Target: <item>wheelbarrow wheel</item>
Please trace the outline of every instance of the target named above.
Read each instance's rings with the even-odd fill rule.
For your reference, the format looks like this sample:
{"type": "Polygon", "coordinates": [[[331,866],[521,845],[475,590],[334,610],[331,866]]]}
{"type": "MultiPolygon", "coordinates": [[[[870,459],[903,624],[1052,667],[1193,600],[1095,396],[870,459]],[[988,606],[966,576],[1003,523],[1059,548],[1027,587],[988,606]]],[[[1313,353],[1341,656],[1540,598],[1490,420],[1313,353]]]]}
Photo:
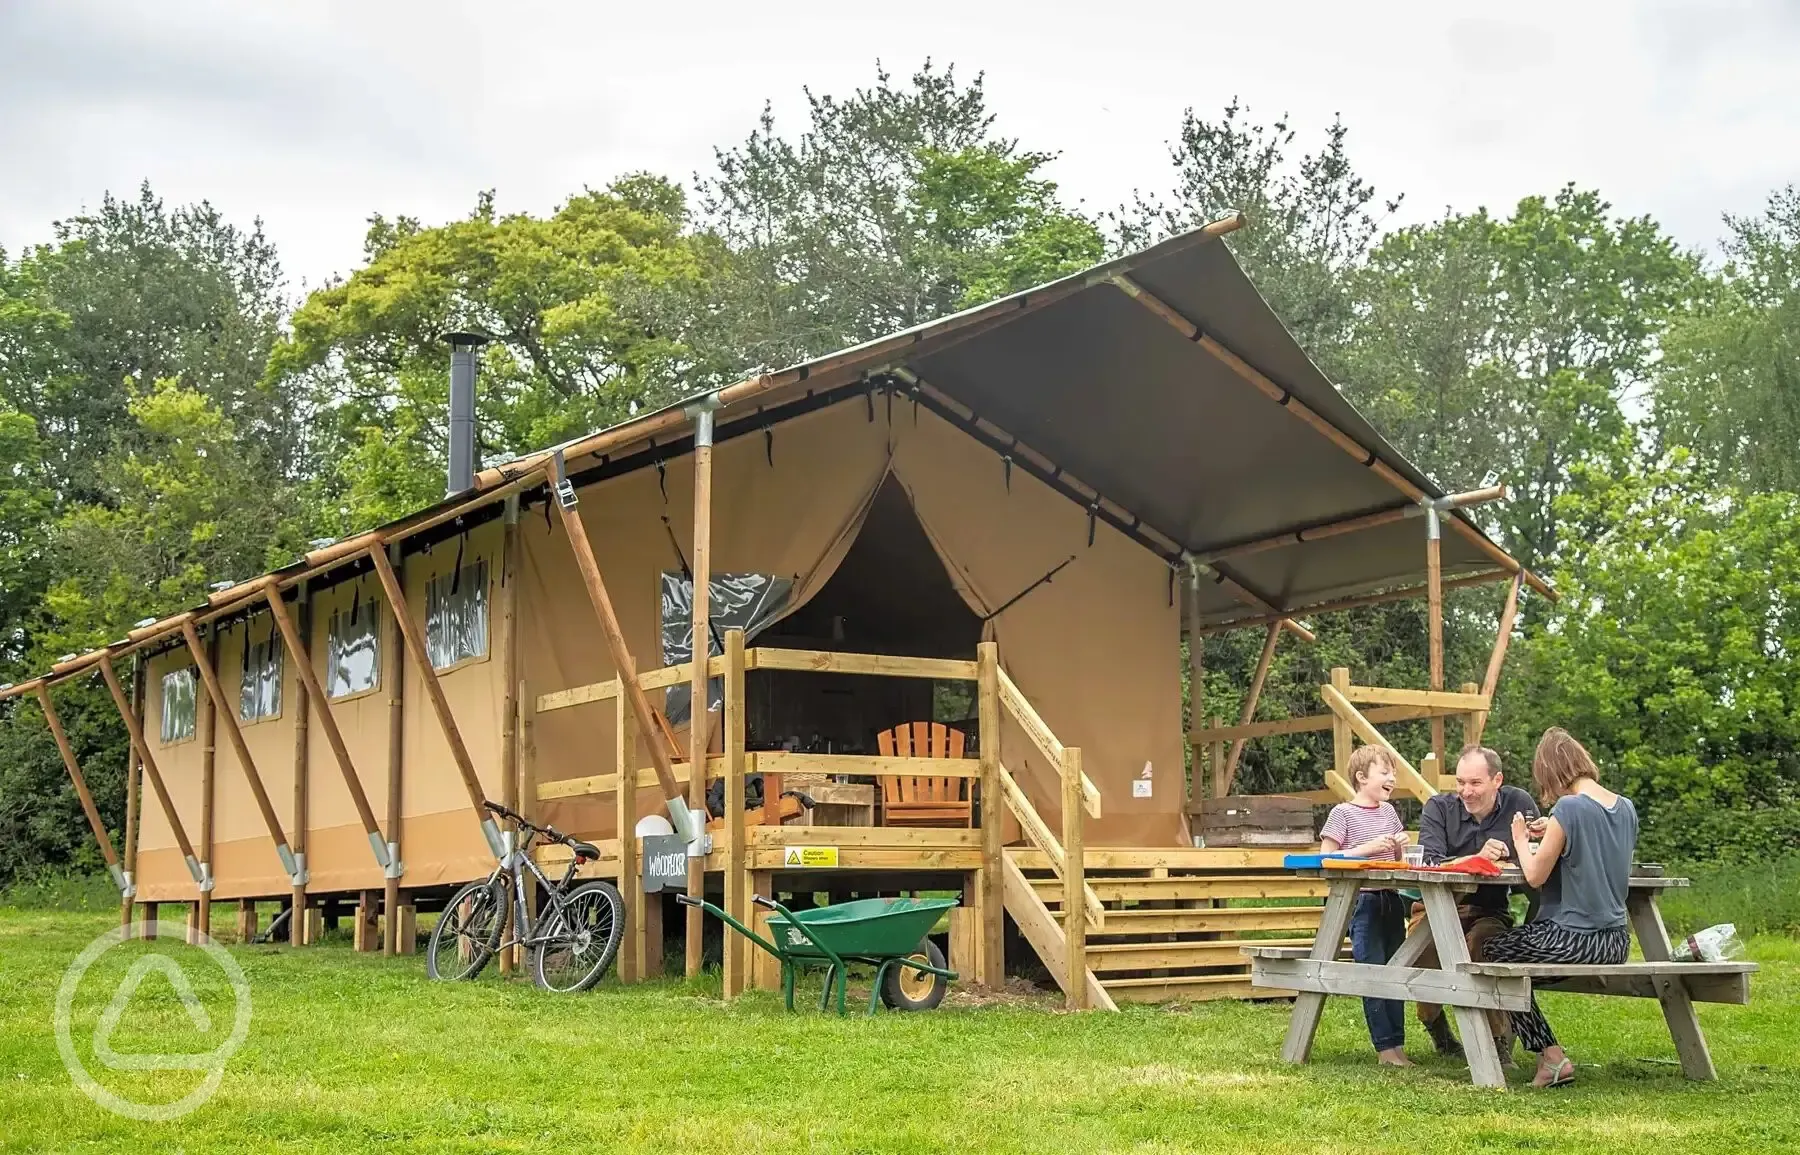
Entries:
{"type": "MultiPolygon", "coordinates": [[[[923,1011],[936,1008],[943,1000],[947,992],[948,980],[940,975],[920,971],[897,963],[889,968],[882,985],[881,997],[884,1004],[891,1009],[902,1011],[923,1011]]],[[[929,939],[925,939],[909,957],[941,969],[947,969],[943,952],[929,939]]]]}

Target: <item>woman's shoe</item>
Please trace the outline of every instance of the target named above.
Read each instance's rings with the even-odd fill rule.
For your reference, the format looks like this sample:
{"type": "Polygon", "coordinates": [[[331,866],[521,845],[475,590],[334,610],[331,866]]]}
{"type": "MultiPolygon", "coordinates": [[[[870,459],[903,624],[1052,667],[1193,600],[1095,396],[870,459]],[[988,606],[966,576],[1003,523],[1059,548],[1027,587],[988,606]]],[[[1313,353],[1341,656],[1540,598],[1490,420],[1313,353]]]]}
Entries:
{"type": "Polygon", "coordinates": [[[1541,1067],[1532,1082],[1533,1086],[1542,1089],[1573,1083],[1575,1076],[1575,1068],[1571,1060],[1565,1058],[1553,1067],[1541,1067]]]}

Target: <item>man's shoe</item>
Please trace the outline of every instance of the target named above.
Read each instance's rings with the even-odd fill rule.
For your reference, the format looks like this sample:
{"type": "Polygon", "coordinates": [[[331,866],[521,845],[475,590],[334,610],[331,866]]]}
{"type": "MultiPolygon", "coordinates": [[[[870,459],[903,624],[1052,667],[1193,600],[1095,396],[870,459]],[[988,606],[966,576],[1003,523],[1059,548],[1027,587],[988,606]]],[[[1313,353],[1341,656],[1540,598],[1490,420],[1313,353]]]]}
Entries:
{"type": "Polygon", "coordinates": [[[1464,1058],[1464,1050],[1451,1031],[1447,1014],[1440,1014],[1424,1024],[1438,1054],[1448,1057],[1457,1058],[1464,1058]]]}

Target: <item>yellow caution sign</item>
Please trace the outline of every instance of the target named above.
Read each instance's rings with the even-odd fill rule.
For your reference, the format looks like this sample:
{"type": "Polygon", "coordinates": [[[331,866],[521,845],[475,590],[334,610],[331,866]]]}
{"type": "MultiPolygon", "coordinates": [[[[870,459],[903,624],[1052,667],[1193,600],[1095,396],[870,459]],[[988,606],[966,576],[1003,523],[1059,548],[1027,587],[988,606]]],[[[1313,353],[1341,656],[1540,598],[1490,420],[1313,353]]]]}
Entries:
{"type": "Polygon", "coordinates": [[[807,847],[793,846],[786,849],[784,857],[784,866],[808,868],[838,866],[838,849],[834,847],[807,847]]]}

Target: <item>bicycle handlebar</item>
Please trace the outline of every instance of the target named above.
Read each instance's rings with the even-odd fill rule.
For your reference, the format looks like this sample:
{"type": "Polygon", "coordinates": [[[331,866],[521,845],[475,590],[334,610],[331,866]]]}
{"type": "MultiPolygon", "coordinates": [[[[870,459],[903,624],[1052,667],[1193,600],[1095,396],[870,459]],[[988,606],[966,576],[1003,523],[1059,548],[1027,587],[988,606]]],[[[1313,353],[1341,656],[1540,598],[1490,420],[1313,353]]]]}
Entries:
{"type": "Polygon", "coordinates": [[[551,826],[539,826],[504,805],[485,799],[483,804],[485,808],[525,829],[541,834],[552,840],[570,847],[577,841],[573,836],[562,833],[551,826]]]}

